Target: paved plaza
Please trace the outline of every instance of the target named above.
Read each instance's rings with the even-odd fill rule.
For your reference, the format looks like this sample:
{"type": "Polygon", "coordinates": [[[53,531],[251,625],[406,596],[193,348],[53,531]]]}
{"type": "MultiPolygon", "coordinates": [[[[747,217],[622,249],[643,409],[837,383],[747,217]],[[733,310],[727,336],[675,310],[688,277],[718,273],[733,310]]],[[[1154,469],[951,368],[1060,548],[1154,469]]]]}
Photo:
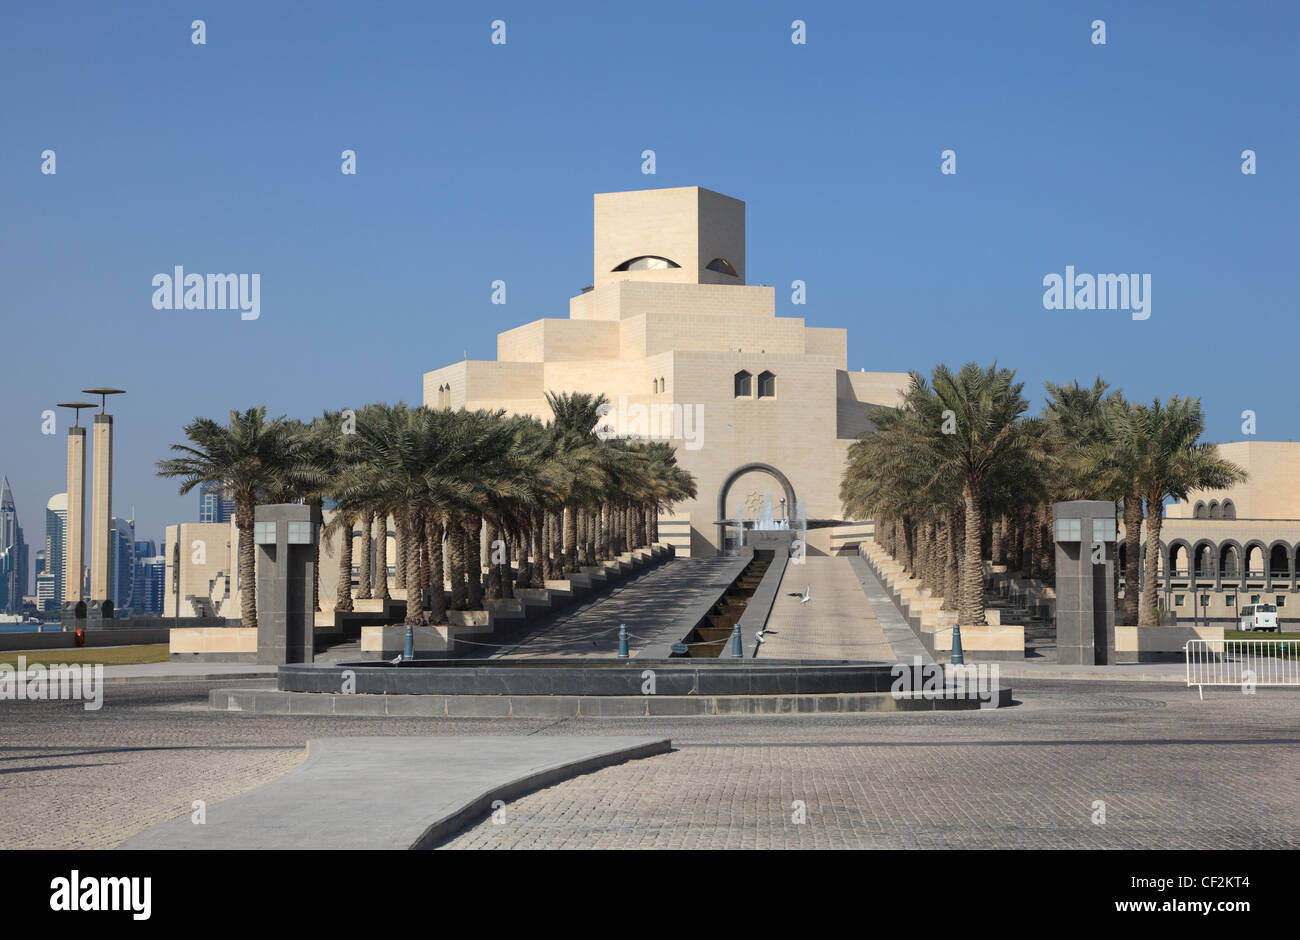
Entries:
{"type": "Polygon", "coordinates": [[[207,691],[230,682],[113,683],[98,713],[64,702],[0,702],[0,810],[6,822],[0,844],[7,848],[111,848],[154,824],[192,814],[195,799],[208,805],[268,783],[302,763],[308,738],[351,736],[529,736],[622,735],[670,737],[675,751],[579,776],[509,802],[501,824],[485,819],[445,843],[451,847],[554,847],[811,848],[914,847],[1300,848],[1300,694],[1264,688],[1254,695],[1208,689],[1204,701],[1176,682],[1077,681],[1016,681],[1016,707],[972,712],[868,713],[859,715],[657,719],[351,719],[213,713],[206,708],[207,691]],[[1106,803],[1106,823],[1091,822],[1098,800],[1106,803]],[[795,801],[803,801],[807,821],[794,824],[795,801]]]}

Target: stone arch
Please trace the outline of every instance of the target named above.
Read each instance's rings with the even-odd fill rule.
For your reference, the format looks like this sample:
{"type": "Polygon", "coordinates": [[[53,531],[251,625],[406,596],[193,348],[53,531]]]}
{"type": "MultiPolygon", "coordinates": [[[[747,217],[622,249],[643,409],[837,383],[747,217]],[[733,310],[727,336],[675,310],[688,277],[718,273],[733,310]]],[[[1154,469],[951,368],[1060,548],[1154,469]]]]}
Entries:
{"type": "Polygon", "coordinates": [[[1270,579],[1290,579],[1293,572],[1293,560],[1289,543],[1280,540],[1270,544],[1268,556],[1269,562],[1267,568],[1270,579]]]}
{"type": "Polygon", "coordinates": [[[787,502],[788,511],[793,514],[797,505],[795,491],[789,480],[780,470],[769,464],[758,462],[752,462],[741,465],[729,473],[721,485],[718,494],[717,508],[718,530],[718,544],[720,552],[725,551],[727,526],[723,520],[727,519],[726,500],[733,483],[747,472],[762,472],[774,477],[784,490],[787,502]]]}
{"type": "Polygon", "coordinates": [[[1209,519],[1222,519],[1222,512],[1221,507],[1217,499],[1210,501],[1208,515],[1209,519]]]}
{"type": "Polygon", "coordinates": [[[1198,500],[1194,507],[1193,518],[1198,519],[1203,519],[1207,518],[1206,505],[1204,501],[1200,501],[1198,500]]]}
{"type": "Polygon", "coordinates": [[[1235,520],[1237,518],[1235,505],[1231,499],[1225,499],[1221,505],[1223,519],[1235,520]]]}
{"type": "Polygon", "coordinates": [[[1166,571],[1171,577],[1175,576],[1175,572],[1186,571],[1190,574],[1192,568],[1193,558],[1192,545],[1184,539],[1175,539],[1168,542],[1166,571]],[[1182,554],[1182,559],[1186,564],[1185,568],[1180,566],[1180,549],[1182,554]]]}
{"type": "Polygon", "coordinates": [[[1266,574],[1268,563],[1269,549],[1263,542],[1257,539],[1251,539],[1243,548],[1244,572],[1246,576],[1262,577],[1266,574]]]}
{"type": "Polygon", "coordinates": [[[1219,570],[1221,578],[1237,580],[1241,578],[1243,573],[1243,564],[1244,554],[1240,543],[1232,539],[1225,539],[1219,545],[1218,557],[1219,561],[1219,570]]]}
{"type": "Polygon", "coordinates": [[[1209,539],[1200,539],[1195,543],[1191,555],[1193,579],[1215,578],[1217,553],[1215,545],[1209,539]]]}

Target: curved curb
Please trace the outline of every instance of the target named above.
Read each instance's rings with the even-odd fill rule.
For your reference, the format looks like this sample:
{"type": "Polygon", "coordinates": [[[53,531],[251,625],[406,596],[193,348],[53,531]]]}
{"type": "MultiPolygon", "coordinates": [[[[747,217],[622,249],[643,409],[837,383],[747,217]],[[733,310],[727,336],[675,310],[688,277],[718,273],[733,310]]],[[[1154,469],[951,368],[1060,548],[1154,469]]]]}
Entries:
{"type": "Polygon", "coordinates": [[[645,736],[367,736],[309,739],[306,758],[291,770],[260,786],[207,807],[203,826],[194,824],[189,814],[146,828],[120,844],[119,849],[225,849],[248,850],[307,849],[370,849],[399,850],[433,847],[461,829],[487,817],[495,800],[507,801],[583,773],[672,750],[670,739],[645,736]]]}
{"type": "Polygon", "coordinates": [[[489,789],[459,809],[432,824],[409,848],[416,850],[434,848],[488,813],[495,800],[509,801],[573,777],[633,760],[671,752],[671,739],[666,739],[628,747],[528,773],[516,779],[489,789]]]}

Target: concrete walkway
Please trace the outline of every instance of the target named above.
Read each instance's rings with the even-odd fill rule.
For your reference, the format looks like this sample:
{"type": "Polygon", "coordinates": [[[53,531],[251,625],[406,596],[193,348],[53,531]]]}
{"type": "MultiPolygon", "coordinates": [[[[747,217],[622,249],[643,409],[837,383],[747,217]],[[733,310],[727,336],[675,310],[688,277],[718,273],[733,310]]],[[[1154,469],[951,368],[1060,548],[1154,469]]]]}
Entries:
{"type": "Polygon", "coordinates": [[[858,580],[862,590],[881,625],[886,638],[899,661],[910,664],[918,655],[923,663],[934,663],[933,658],[920,641],[892,600],[886,588],[860,555],[853,554],[847,559],[858,580]]]}
{"type": "Polygon", "coordinates": [[[873,606],[864,595],[863,587],[848,558],[829,556],[812,556],[802,565],[791,564],[787,568],[768,620],[764,643],[759,654],[759,659],[839,659],[892,662],[897,658],[873,606]],[[799,599],[806,587],[810,590],[810,600],[805,604],[799,599]]]}
{"type": "Polygon", "coordinates": [[[205,824],[195,824],[189,815],[147,829],[120,845],[125,849],[403,849],[432,847],[465,826],[489,817],[494,800],[503,800],[507,820],[510,799],[579,774],[671,750],[670,739],[651,737],[465,737],[423,738],[376,736],[309,740],[307,760],[286,774],[250,792],[207,807],[205,824]]]}
{"type": "Polygon", "coordinates": [[[660,646],[680,640],[696,623],[712,603],[747,565],[746,558],[678,558],[633,581],[629,582],[534,631],[494,656],[513,658],[589,657],[602,658],[618,657],[618,625],[626,624],[629,635],[629,653],[633,658],[648,646],[660,646]]]}

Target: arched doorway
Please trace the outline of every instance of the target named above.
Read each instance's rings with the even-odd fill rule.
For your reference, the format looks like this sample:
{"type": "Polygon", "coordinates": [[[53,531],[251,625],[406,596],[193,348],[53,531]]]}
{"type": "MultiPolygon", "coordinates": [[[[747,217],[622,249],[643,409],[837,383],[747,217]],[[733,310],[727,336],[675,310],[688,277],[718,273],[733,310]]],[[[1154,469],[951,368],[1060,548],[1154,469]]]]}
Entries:
{"type": "Polygon", "coordinates": [[[789,480],[780,470],[766,463],[755,462],[745,464],[731,471],[724,480],[719,490],[717,508],[718,544],[720,554],[726,554],[728,543],[728,517],[726,503],[732,484],[744,474],[755,471],[765,473],[775,478],[785,492],[786,513],[793,516],[797,505],[795,492],[789,480]]]}

